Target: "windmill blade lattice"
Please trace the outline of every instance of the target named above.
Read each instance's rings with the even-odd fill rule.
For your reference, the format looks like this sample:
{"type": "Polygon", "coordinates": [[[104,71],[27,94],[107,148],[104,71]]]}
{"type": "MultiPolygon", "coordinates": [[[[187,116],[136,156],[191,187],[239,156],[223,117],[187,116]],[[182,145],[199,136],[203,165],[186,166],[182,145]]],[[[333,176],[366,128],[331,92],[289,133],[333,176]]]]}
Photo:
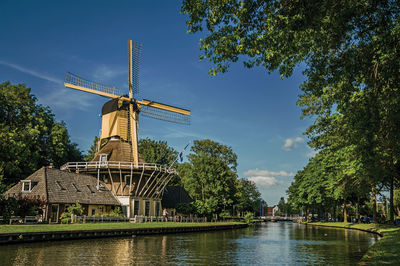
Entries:
{"type": "Polygon", "coordinates": [[[159,109],[154,107],[143,105],[141,105],[141,110],[140,114],[144,116],[161,120],[177,123],[179,124],[190,125],[190,117],[189,115],[181,114],[165,110],[159,109]]]}
{"type": "Polygon", "coordinates": [[[142,44],[137,42],[134,42],[132,48],[132,84],[133,82],[132,87],[134,95],[139,93],[139,70],[141,55],[142,44]]]}
{"type": "Polygon", "coordinates": [[[87,80],[69,72],[67,72],[65,80],[65,83],[71,84],[77,86],[93,90],[110,94],[117,96],[122,96],[122,94],[120,90],[116,88],[98,83],[88,80],[87,80]]]}

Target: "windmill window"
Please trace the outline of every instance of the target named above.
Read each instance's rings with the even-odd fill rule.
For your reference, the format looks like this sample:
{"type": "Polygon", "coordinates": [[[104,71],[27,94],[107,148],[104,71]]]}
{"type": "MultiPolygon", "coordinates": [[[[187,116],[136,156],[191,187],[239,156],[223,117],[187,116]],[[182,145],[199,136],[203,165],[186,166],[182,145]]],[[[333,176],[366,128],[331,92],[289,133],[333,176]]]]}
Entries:
{"type": "Polygon", "coordinates": [[[145,201],[145,216],[150,216],[150,201],[145,201]]]}
{"type": "Polygon", "coordinates": [[[76,190],[76,192],[81,192],[75,183],[72,183],[72,184],[76,190]]]}
{"type": "Polygon", "coordinates": [[[139,206],[140,208],[139,204],[139,200],[134,200],[134,215],[139,215],[139,206]]]}
{"type": "Polygon", "coordinates": [[[125,185],[128,186],[132,183],[130,183],[131,176],[129,175],[125,175],[125,185]]]}
{"type": "Polygon", "coordinates": [[[60,181],[56,181],[57,185],[59,186],[60,190],[65,191],[66,190],[62,185],[60,181]]]}
{"type": "Polygon", "coordinates": [[[100,154],[99,157],[100,155],[99,159],[101,164],[106,164],[107,162],[107,154],[100,154]]]}

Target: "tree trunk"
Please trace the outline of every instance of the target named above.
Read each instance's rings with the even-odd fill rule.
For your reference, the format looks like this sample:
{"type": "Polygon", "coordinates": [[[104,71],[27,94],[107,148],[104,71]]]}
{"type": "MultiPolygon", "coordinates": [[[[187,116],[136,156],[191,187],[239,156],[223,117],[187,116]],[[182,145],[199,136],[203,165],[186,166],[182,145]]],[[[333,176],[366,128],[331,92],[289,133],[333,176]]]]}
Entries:
{"type": "Polygon", "coordinates": [[[372,205],[373,215],[373,222],[376,223],[377,223],[377,213],[376,204],[377,206],[376,201],[376,190],[374,186],[372,189],[372,203],[373,207],[372,205]]]}
{"type": "Polygon", "coordinates": [[[347,222],[347,207],[345,201],[344,203],[344,207],[343,212],[344,222],[347,222]]]}
{"type": "Polygon", "coordinates": [[[336,212],[337,204],[335,200],[333,207],[333,217],[332,218],[334,222],[336,222],[337,216],[336,212]]]}
{"type": "Polygon", "coordinates": [[[306,222],[309,222],[309,210],[310,209],[306,208],[306,222]]]}
{"type": "Polygon", "coordinates": [[[358,195],[357,199],[356,208],[356,218],[358,223],[361,223],[360,218],[359,205],[360,207],[360,198],[358,195]]]}
{"type": "Polygon", "coordinates": [[[394,214],[395,216],[394,207],[394,179],[395,178],[391,177],[390,190],[390,220],[391,224],[394,224],[394,214]]]}

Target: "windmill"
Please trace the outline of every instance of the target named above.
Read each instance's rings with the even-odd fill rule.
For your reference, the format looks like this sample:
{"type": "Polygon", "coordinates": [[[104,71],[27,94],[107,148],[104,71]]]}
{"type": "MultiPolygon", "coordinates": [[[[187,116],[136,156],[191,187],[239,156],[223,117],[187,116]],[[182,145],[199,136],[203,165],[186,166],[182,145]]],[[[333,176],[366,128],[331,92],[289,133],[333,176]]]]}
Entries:
{"type": "Polygon", "coordinates": [[[189,125],[191,111],[145,99],[139,100],[135,98],[139,91],[139,65],[142,45],[136,42],[132,44],[132,40],[129,40],[128,46],[129,60],[128,69],[129,67],[129,95],[123,95],[119,89],[111,86],[107,86],[99,83],[84,79],[67,71],[65,82],[65,87],[91,93],[112,99],[103,106],[102,115],[102,131],[98,147],[99,151],[103,144],[109,140],[116,137],[126,144],[130,144],[130,153],[135,168],[138,168],[139,161],[138,146],[138,129],[139,113],[145,116],[166,121],[189,125]]]}

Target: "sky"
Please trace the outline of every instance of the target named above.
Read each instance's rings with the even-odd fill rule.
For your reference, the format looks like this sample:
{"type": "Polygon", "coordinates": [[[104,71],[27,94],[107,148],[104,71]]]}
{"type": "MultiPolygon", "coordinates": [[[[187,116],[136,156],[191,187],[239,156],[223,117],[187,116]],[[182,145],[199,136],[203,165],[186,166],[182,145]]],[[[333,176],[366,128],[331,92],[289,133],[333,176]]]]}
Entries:
{"type": "Polygon", "coordinates": [[[108,99],[100,96],[65,88],[63,82],[67,71],[100,83],[117,87],[124,92],[128,93],[128,39],[137,41],[143,44],[138,99],[147,99],[192,110],[191,125],[187,126],[141,117],[139,124],[139,137],[165,141],[180,152],[190,141],[208,138],[231,147],[238,156],[238,178],[246,178],[255,182],[263,197],[270,206],[278,203],[293,179],[294,174],[303,168],[314,153],[307,145],[307,138],[302,134],[311,123],[309,119],[300,119],[301,109],[295,104],[300,93],[299,85],[305,80],[300,66],[290,78],[281,79],[278,72],[269,73],[261,67],[248,69],[240,62],[232,64],[228,72],[212,77],[208,73],[211,64],[200,60],[199,40],[205,33],[188,34],[185,22],[187,18],[180,11],[180,1],[18,1],[1,0],[0,5],[2,12],[0,19],[0,82],[25,83],[41,104],[50,106],[58,121],[65,121],[73,142],[77,143],[82,151],[86,152],[99,132],[101,124],[101,107],[108,99]]]}

